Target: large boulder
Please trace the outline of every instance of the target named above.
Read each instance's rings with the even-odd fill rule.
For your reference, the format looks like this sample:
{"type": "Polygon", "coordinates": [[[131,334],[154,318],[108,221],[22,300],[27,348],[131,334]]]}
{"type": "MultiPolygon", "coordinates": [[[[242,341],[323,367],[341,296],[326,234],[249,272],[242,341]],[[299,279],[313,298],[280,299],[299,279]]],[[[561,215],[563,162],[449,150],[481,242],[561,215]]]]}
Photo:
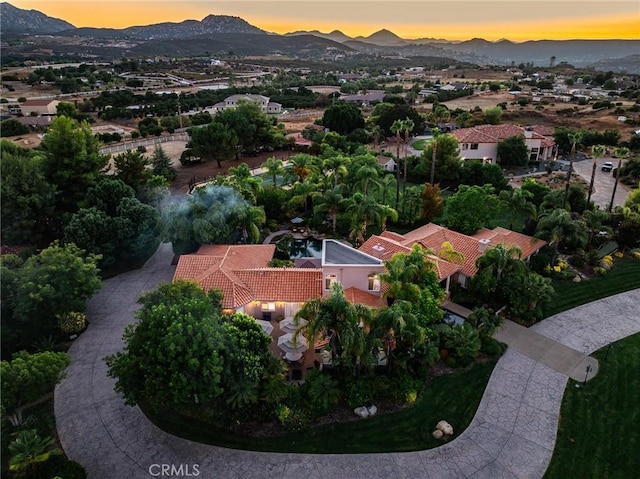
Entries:
{"type": "Polygon", "coordinates": [[[453,435],[453,427],[447,422],[443,420],[438,422],[436,426],[436,430],[440,430],[445,435],[453,435]]]}
{"type": "Polygon", "coordinates": [[[369,412],[368,408],[364,406],[362,406],[354,409],[354,414],[358,415],[357,416],[365,418],[369,416],[370,415],[369,412]]]}
{"type": "Polygon", "coordinates": [[[442,439],[444,435],[444,434],[441,430],[437,429],[432,433],[432,434],[435,439],[442,439]]]}
{"type": "Polygon", "coordinates": [[[377,412],[377,407],[374,405],[373,405],[368,408],[369,417],[370,416],[374,416],[377,412]]]}

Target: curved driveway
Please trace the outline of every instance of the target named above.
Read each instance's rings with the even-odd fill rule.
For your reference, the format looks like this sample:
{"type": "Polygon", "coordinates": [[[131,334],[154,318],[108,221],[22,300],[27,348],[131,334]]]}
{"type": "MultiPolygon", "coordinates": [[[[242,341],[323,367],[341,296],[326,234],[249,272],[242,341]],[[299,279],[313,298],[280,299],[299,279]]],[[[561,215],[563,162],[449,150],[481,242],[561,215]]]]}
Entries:
{"type": "MultiPolygon", "coordinates": [[[[164,244],[143,268],[105,281],[102,290],[90,300],[88,315],[92,323],[69,350],[72,360],[65,378],[55,390],[55,412],[60,441],[69,458],[82,463],[91,479],[131,479],[157,477],[199,477],[208,479],[243,478],[421,478],[541,478],[550,460],[554,446],[560,406],[568,377],[511,349],[498,361],[473,421],[467,429],[453,441],[436,449],[407,453],[339,455],[280,454],[233,450],[199,444],[169,435],[151,424],[137,407],[127,407],[113,389],[114,381],[106,376],[105,356],[122,349],[121,337],[125,325],[134,321],[135,301],[139,294],[171,280],[174,268],[170,263],[173,257],[170,246],[164,244]]],[[[640,289],[589,304],[555,316],[534,326],[535,331],[588,354],[611,342],[640,331],[637,307],[640,302],[640,289]]],[[[431,430],[434,425],[425,423],[425,428],[431,430]]]]}

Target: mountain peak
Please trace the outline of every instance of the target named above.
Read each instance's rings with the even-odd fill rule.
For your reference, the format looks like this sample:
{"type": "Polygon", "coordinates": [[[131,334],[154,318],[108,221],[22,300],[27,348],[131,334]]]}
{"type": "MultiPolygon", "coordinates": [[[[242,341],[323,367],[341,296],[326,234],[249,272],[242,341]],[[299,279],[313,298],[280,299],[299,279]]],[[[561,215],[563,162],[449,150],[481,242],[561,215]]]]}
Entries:
{"type": "Polygon", "coordinates": [[[77,28],[75,26],[63,20],[48,16],[36,10],[25,10],[18,8],[7,2],[2,2],[0,5],[0,28],[4,34],[10,32],[37,34],[49,34],[77,28]]]}

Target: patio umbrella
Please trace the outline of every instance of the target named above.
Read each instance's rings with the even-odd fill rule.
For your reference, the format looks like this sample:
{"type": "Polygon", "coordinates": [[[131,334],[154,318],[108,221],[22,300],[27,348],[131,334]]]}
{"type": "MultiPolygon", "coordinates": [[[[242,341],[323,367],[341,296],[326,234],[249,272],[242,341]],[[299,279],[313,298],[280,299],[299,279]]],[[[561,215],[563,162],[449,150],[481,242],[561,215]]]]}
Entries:
{"type": "Polygon", "coordinates": [[[287,317],[280,322],[280,329],[287,333],[292,333],[301,328],[307,325],[308,321],[302,318],[298,318],[297,320],[292,317],[287,317]]]}
{"type": "Polygon", "coordinates": [[[304,219],[300,217],[296,217],[292,219],[291,218],[291,223],[295,224],[299,224],[304,222],[304,219]]]}
{"type": "Polygon", "coordinates": [[[268,321],[264,320],[256,320],[256,321],[262,328],[265,334],[270,335],[271,333],[274,329],[273,325],[268,321]]]}
{"type": "Polygon", "coordinates": [[[304,336],[300,335],[294,340],[294,333],[287,333],[278,338],[278,347],[286,353],[301,353],[308,349],[308,345],[307,340],[304,336]]]}

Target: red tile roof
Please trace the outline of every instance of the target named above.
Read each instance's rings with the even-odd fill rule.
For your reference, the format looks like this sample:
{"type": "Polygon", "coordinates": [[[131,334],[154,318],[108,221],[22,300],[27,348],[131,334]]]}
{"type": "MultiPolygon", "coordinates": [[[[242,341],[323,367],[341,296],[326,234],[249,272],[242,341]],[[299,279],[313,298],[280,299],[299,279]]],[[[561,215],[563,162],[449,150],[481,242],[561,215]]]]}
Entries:
{"type": "Polygon", "coordinates": [[[387,306],[387,302],[383,297],[379,296],[366,292],[354,287],[351,287],[344,290],[345,296],[348,301],[353,304],[362,304],[368,306],[372,308],[382,308],[387,306]]]}
{"type": "MultiPolygon", "coordinates": [[[[514,125],[504,124],[499,125],[479,125],[474,127],[455,130],[452,133],[457,139],[459,143],[497,143],[507,138],[515,136],[524,136],[525,132],[525,128],[514,125]]],[[[543,140],[543,146],[551,146],[555,143],[552,138],[554,130],[550,130],[548,127],[538,126],[531,127],[532,137],[543,140]]]]}
{"type": "Polygon", "coordinates": [[[486,239],[490,240],[489,247],[494,246],[497,244],[503,244],[509,247],[516,246],[521,250],[523,259],[527,258],[535,253],[547,243],[545,241],[535,238],[500,227],[497,227],[492,230],[482,229],[472,236],[478,239],[486,239]]]}
{"type": "Polygon", "coordinates": [[[195,254],[180,256],[173,279],[189,279],[199,283],[205,290],[216,289],[223,291],[223,308],[236,308],[254,301],[271,301],[302,302],[322,296],[322,270],[313,268],[268,268],[267,264],[272,259],[276,245],[202,245],[195,254]]]}

